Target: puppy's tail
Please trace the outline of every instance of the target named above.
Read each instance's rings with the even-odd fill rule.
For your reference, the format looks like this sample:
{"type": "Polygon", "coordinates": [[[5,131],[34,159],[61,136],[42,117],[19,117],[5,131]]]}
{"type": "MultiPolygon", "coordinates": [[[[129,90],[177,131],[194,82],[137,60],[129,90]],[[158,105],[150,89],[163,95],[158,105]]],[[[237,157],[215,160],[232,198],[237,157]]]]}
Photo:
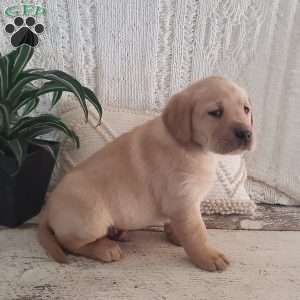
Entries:
{"type": "Polygon", "coordinates": [[[40,223],[38,230],[38,238],[40,243],[54,260],[60,263],[67,263],[67,259],[66,255],[61,247],[58,242],[53,232],[49,226],[46,220],[42,220],[40,223]]]}

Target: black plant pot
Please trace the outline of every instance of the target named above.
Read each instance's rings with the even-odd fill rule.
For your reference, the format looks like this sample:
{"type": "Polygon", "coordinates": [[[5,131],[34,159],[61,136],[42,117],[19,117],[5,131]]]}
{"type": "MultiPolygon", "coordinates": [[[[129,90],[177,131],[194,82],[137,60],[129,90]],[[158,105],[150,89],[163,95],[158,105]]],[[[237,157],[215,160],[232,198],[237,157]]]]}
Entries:
{"type": "MultiPolygon", "coordinates": [[[[6,156],[0,156],[0,225],[11,227],[16,227],[39,213],[44,203],[44,200],[47,189],[56,160],[48,151],[43,148],[33,145],[28,148],[27,155],[22,166],[17,174],[14,174],[16,169],[16,161],[12,157],[6,156]]],[[[59,143],[57,142],[44,141],[47,145],[51,146],[56,157],[59,149],[59,143]]]]}

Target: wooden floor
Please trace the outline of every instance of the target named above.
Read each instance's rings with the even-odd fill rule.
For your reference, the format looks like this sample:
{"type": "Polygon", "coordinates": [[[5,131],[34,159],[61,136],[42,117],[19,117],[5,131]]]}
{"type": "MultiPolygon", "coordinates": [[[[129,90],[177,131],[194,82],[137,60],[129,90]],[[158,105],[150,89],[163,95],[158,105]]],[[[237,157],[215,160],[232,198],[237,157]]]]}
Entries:
{"type": "Polygon", "coordinates": [[[300,251],[300,232],[281,232],[209,230],[211,242],[223,250],[231,259],[232,263],[229,269],[222,273],[210,273],[199,270],[190,264],[182,248],[171,245],[165,241],[163,233],[159,232],[137,232],[131,233],[131,241],[121,245],[126,257],[122,261],[111,264],[104,264],[78,257],[70,257],[70,265],[60,265],[49,259],[36,241],[36,227],[30,226],[24,229],[0,229],[0,300],[59,300],[70,299],[74,300],[123,299],[152,300],[161,299],[230,300],[300,300],[300,251]]]}
{"type": "Polygon", "coordinates": [[[285,206],[277,205],[259,204],[255,213],[253,216],[229,215],[231,216],[218,216],[214,215],[210,216],[204,216],[205,222],[208,228],[219,229],[257,230],[280,231],[300,231],[300,206],[285,206]]]}

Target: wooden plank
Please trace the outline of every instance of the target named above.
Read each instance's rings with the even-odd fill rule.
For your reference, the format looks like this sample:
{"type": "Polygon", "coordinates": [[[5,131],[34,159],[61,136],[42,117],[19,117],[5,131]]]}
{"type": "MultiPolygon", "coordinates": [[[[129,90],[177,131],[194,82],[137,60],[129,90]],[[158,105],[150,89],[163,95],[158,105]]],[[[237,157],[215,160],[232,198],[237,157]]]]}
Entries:
{"type": "Polygon", "coordinates": [[[232,215],[226,216],[214,215],[208,216],[204,216],[204,218],[207,228],[214,229],[242,230],[254,230],[277,231],[300,231],[300,207],[292,206],[269,205],[263,204],[259,204],[257,208],[255,215],[251,216],[232,215]]]}
{"type": "MultiPolygon", "coordinates": [[[[203,216],[206,225],[208,229],[240,230],[248,230],[271,231],[300,231],[300,206],[295,207],[293,206],[286,206],[263,204],[259,204],[256,211],[255,215],[251,216],[235,215],[225,215],[227,216],[217,215],[203,216]]],[[[157,231],[162,232],[164,227],[158,226],[153,226],[145,230],[157,231]]]]}
{"type": "MultiPolygon", "coordinates": [[[[203,216],[207,228],[212,229],[239,230],[250,230],[273,231],[300,231],[300,206],[286,206],[263,204],[258,204],[255,215],[251,216],[235,215],[226,215],[228,216],[217,215],[203,216]]],[[[157,231],[163,231],[163,227],[159,226],[153,226],[144,230],[157,231]]],[[[35,227],[35,225],[29,223],[20,227],[18,229],[35,227]]],[[[0,230],[6,228],[0,226],[0,230]]]]}

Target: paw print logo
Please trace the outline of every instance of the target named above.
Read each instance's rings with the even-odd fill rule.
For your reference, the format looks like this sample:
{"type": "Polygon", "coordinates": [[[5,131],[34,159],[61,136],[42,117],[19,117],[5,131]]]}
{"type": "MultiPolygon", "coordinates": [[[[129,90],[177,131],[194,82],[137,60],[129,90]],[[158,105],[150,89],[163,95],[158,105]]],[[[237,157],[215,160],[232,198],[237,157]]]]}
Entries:
{"type": "Polygon", "coordinates": [[[41,24],[36,24],[36,20],[32,17],[28,17],[25,21],[22,17],[18,17],[14,19],[14,24],[10,24],[6,25],[5,30],[8,34],[13,34],[11,38],[11,44],[15,47],[17,47],[23,44],[26,44],[33,47],[37,46],[39,41],[38,34],[40,34],[44,32],[44,26],[41,24]]]}

